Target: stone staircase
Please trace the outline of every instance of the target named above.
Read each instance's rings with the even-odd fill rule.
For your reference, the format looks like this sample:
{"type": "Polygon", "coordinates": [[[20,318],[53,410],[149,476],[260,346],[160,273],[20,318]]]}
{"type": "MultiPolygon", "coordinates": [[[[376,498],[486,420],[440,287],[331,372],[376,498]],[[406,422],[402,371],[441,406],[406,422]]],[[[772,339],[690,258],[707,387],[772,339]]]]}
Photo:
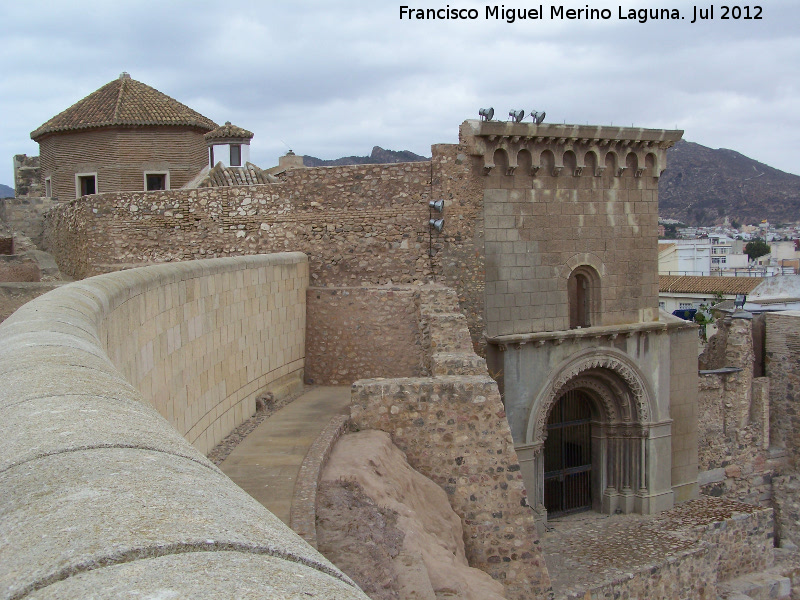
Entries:
{"type": "Polygon", "coordinates": [[[718,596],[720,600],[788,600],[793,598],[792,591],[792,582],[790,578],[782,574],[782,570],[779,566],[765,571],[748,574],[727,582],[719,583],[717,587],[718,596]]]}
{"type": "Polygon", "coordinates": [[[719,600],[800,600],[800,550],[792,544],[786,544],[785,547],[773,548],[774,565],[767,569],[749,573],[728,581],[718,583],[717,590],[719,600]]]}

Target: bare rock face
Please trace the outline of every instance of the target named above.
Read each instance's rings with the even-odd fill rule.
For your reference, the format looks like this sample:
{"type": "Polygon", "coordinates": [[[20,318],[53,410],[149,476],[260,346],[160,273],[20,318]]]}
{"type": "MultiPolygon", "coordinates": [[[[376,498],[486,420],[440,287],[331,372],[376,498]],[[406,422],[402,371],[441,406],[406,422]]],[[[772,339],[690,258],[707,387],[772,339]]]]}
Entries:
{"type": "Polygon", "coordinates": [[[402,451],[393,445],[388,434],[377,431],[364,431],[342,437],[335,447],[323,474],[318,497],[317,527],[318,545],[321,552],[350,576],[375,600],[457,598],[467,600],[499,600],[503,598],[503,586],[482,571],[469,567],[465,558],[463,536],[460,520],[450,507],[445,492],[431,481],[411,468],[402,451]]]}

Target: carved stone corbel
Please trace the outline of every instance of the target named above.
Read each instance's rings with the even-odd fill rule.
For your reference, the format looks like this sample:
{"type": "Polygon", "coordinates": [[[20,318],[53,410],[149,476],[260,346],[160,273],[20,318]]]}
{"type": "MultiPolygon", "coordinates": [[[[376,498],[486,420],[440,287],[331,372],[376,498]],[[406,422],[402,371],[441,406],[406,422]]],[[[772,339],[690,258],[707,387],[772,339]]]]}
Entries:
{"type": "Polygon", "coordinates": [[[536,177],[540,169],[540,165],[532,165],[531,168],[530,173],[532,177],[536,177]]]}
{"type": "Polygon", "coordinates": [[[563,169],[563,166],[555,166],[553,169],[552,174],[554,177],[558,177],[563,169]]]}
{"type": "Polygon", "coordinates": [[[517,167],[517,165],[513,165],[515,166],[508,166],[506,170],[506,175],[509,176],[513,176],[515,171],[517,167]]]}
{"type": "Polygon", "coordinates": [[[634,177],[639,178],[641,177],[645,169],[643,168],[637,168],[634,172],[634,177]]]}
{"type": "Polygon", "coordinates": [[[580,177],[582,174],[584,168],[583,166],[579,166],[575,168],[574,171],[573,175],[576,177],[580,177]]]}
{"type": "Polygon", "coordinates": [[[483,176],[487,176],[491,173],[492,169],[496,166],[492,163],[488,164],[483,165],[483,176]]]}
{"type": "Polygon", "coordinates": [[[604,166],[600,166],[595,168],[595,172],[594,173],[595,177],[602,177],[604,174],[606,167],[604,166]]]}
{"type": "Polygon", "coordinates": [[[627,167],[618,167],[616,175],[618,177],[622,177],[624,173],[627,169],[627,167]]]}

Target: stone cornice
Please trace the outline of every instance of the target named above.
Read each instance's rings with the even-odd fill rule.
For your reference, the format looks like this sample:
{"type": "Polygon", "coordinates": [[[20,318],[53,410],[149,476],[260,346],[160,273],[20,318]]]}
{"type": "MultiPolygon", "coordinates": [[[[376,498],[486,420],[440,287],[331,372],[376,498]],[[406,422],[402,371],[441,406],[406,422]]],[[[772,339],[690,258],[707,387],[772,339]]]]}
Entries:
{"type": "Polygon", "coordinates": [[[519,346],[527,344],[542,345],[549,343],[559,345],[567,341],[572,341],[595,338],[600,339],[615,339],[619,337],[630,337],[636,334],[657,334],[676,329],[680,329],[691,325],[687,323],[657,321],[653,322],[620,325],[602,326],[568,330],[505,335],[485,337],[487,343],[504,347],[514,344],[519,346]]]}
{"type": "Polygon", "coordinates": [[[666,149],[674,145],[684,135],[682,130],[647,129],[643,128],[583,125],[575,125],[519,123],[496,121],[467,120],[462,125],[462,135],[490,140],[494,138],[508,138],[512,141],[516,138],[535,141],[545,141],[558,144],[591,143],[603,146],[613,143],[631,147],[658,147],[666,149]]]}
{"type": "Polygon", "coordinates": [[[505,152],[509,160],[504,175],[512,176],[516,173],[521,151],[530,154],[530,172],[524,174],[536,177],[540,170],[542,153],[549,151],[553,154],[551,172],[541,174],[557,177],[563,174],[579,177],[585,174],[586,158],[594,154],[594,171],[590,174],[599,177],[605,173],[607,157],[611,156],[613,160],[613,176],[620,177],[627,175],[640,177],[647,173],[657,179],[666,167],[665,151],[683,137],[683,131],[617,127],[524,123],[468,120],[461,124],[460,138],[469,153],[483,158],[483,171],[487,176],[495,168],[494,156],[497,149],[505,152]],[[564,171],[564,155],[568,152],[574,153],[574,166],[564,171]],[[634,166],[629,169],[628,157],[632,154],[635,158],[634,166]]]}

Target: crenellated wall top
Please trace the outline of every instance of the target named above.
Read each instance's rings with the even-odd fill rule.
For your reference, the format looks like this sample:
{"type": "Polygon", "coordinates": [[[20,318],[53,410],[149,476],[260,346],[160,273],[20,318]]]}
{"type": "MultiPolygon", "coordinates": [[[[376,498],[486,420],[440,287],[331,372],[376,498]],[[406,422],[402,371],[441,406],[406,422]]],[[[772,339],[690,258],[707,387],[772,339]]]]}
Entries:
{"type": "Polygon", "coordinates": [[[483,173],[488,176],[496,166],[495,155],[499,150],[506,155],[506,175],[513,175],[518,167],[525,165],[529,175],[536,176],[544,165],[548,167],[542,174],[558,177],[568,166],[566,174],[581,176],[585,167],[591,167],[595,176],[603,176],[611,157],[613,174],[619,178],[628,171],[638,178],[645,174],[658,178],[666,167],[666,150],[682,138],[683,131],[603,126],[520,123],[493,121],[466,120],[460,126],[460,142],[466,146],[469,153],[483,158],[483,173]],[[553,157],[545,157],[547,152],[553,157]]]}

